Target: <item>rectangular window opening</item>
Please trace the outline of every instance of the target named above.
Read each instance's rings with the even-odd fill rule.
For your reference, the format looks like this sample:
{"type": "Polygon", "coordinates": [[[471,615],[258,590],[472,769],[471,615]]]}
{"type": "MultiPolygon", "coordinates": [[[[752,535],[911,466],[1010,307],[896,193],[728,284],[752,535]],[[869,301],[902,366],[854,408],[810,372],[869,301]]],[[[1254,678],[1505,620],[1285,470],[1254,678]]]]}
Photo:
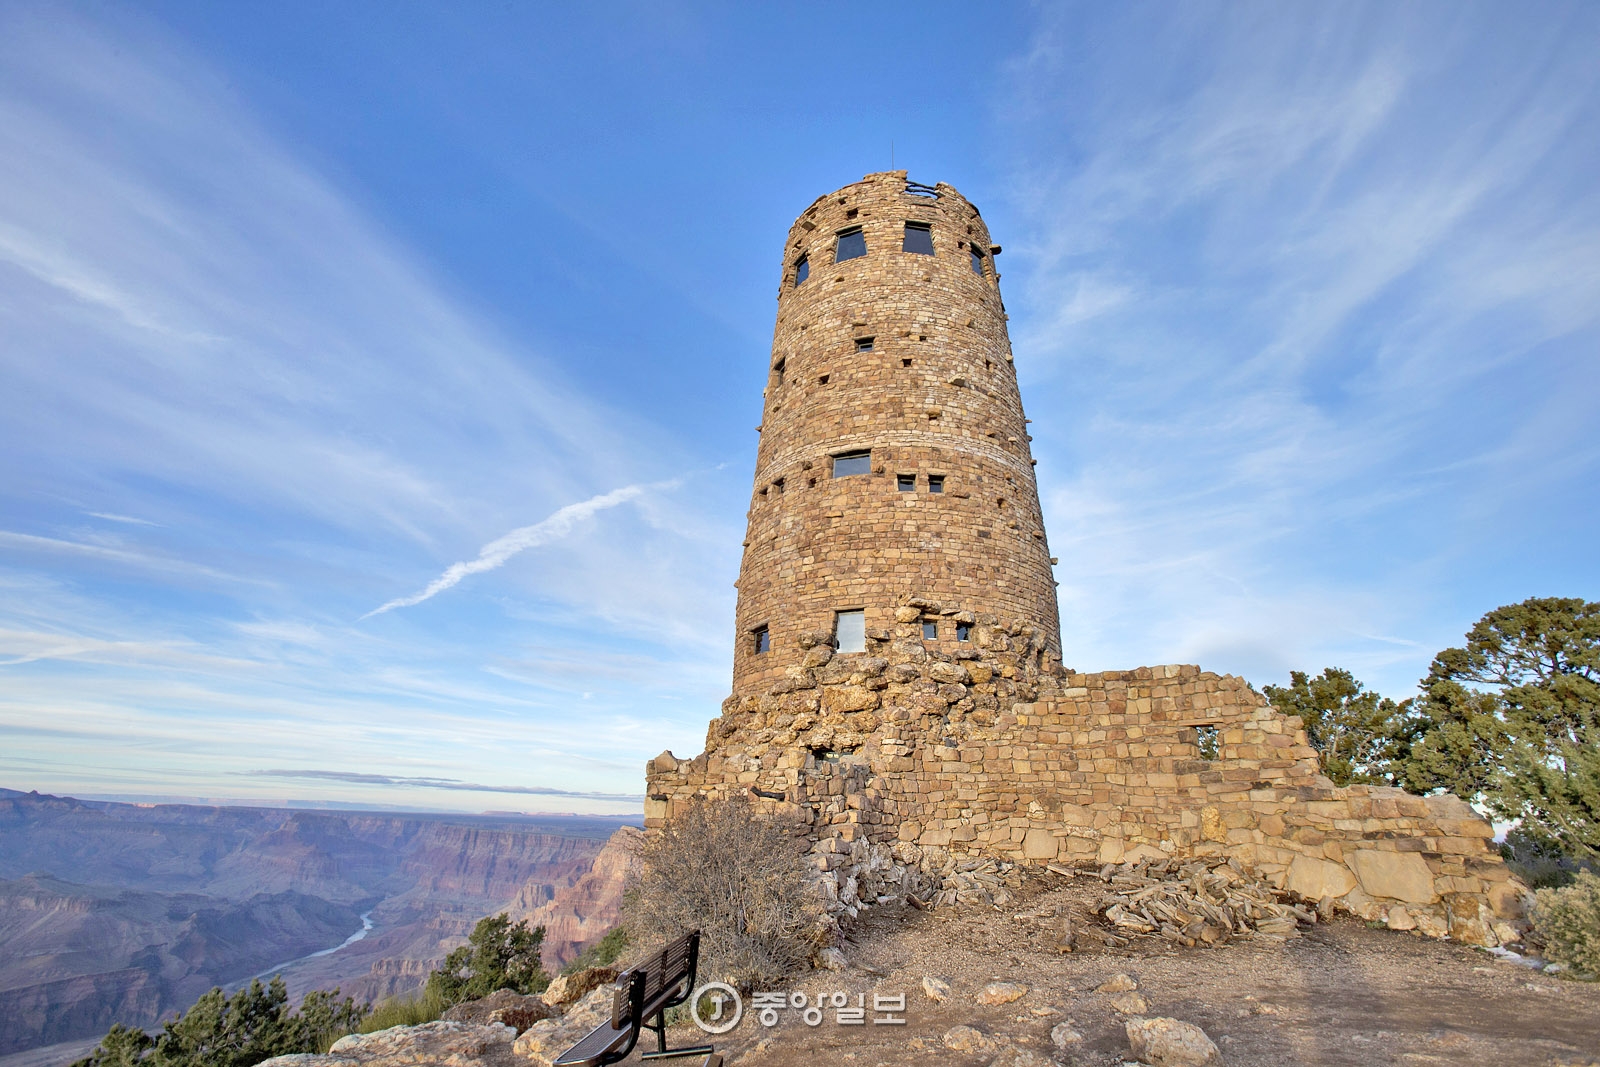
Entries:
{"type": "Polygon", "coordinates": [[[922,625],[922,635],[924,639],[930,640],[937,639],[938,633],[938,623],[934,620],[923,620],[922,625]]]}
{"type": "Polygon", "coordinates": [[[901,492],[914,492],[916,487],[916,479],[914,474],[899,474],[896,479],[897,483],[897,490],[901,492]]]}
{"type": "Polygon", "coordinates": [[[869,474],[871,469],[871,451],[859,451],[839,454],[832,457],[832,471],[835,478],[857,475],[869,474]]]}
{"type": "Polygon", "coordinates": [[[929,475],[928,480],[930,493],[944,493],[945,476],[941,475],[929,475]]]}
{"type": "Polygon", "coordinates": [[[859,226],[840,232],[837,236],[835,262],[841,262],[851,259],[865,256],[867,252],[863,231],[859,226]]]}
{"type": "Polygon", "coordinates": [[[865,652],[864,610],[851,610],[836,612],[835,637],[837,651],[841,653],[865,652]]]}
{"type": "Polygon", "coordinates": [[[780,357],[773,365],[774,384],[781,386],[784,382],[786,362],[786,357],[780,357]]]}
{"type": "Polygon", "coordinates": [[[983,276],[985,272],[984,267],[984,255],[975,247],[969,248],[971,269],[976,275],[983,276]]]}
{"type": "Polygon", "coordinates": [[[911,367],[913,364],[913,360],[910,358],[903,358],[901,361],[902,367],[907,368],[911,367]]]}
{"type": "Polygon", "coordinates": [[[929,255],[934,255],[934,248],[930,224],[907,221],[905,225],[902,250],[911,253],[929,255]]]}
{"type": "Polygon", "coordinates": [[[972,624],[961,622],[957,622],[956,627],[956,641],[963,642],[969,641],[971,636],[972,624]]]}
{"type": "Polygon", "coordinates": [[[794,286],[798,286],[807,280],[810,268],[808,256],[803,255],[796,261],[796,270],[794,282],[794,286]]]}
{"type": "Polygon", "coordinates": [[[855,338],[855,348],[857,352],[868,352],[874,350],[875,342],[875,337],[869,337],[855,338]]]}
{"type": "Polygon", "coordinates": [[[1218,759],[1219,751],[1218,730],[1215,725],[1200,725],[1196,728],[1196,740],[1201,760],[1213,761],[1218,759]]]}
{"type": "Polygon", "coordinates": [[[763,625],[751,631],[753,653],[758,654],[763,654],[770,651],[770,635],[768,626],[763,625]]]}

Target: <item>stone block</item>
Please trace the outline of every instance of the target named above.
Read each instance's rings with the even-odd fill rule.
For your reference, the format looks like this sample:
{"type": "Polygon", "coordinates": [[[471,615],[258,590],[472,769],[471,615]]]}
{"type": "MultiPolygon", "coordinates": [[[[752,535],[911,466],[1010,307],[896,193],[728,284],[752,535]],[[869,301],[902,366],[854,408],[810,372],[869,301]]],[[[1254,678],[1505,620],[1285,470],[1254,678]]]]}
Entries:
{"type": "Polygon", "coordinates": [[[1307,900],[1317,901],[1342,898],[1359,883],[1356,877],[1345,865],[1301,855],[1290,864],[1284,888],[1307,900]]]}
{"type": "Polygon", "coordinates": [[[1344,859],[1360,881],[1362,889],[1373,898],[1385,898],[1420,904],[1430,904],[1438,898],[1434,890],[1434,877],[1425,860],[1415,852],[1393,852],[1384,850],[1358,849],[1349,852],[1344,859]]]}

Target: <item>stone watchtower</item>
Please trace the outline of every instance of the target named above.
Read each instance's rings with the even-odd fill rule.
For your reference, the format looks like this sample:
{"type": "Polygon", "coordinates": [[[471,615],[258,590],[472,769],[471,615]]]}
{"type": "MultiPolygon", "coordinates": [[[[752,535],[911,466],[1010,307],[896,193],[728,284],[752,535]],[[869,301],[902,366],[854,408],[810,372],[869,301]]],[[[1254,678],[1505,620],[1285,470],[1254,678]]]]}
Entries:
{"type": "Polygon", "coordinates": [[[980,614],[1006,620],[1039,635],[1045,656],[1060,659],[1059,626],[1051,566],[994,257],[998,252],[976,207],[948,185],[922,186],[900,171],[875,174],[815,201],[791,227],[784,248],[777,316],[738,596],[734,699],[763,693],[791,669],[819,659],[818,644],[848,655],[888,640],[898,612],[920,623],[929,647],[955,652],[970,640],[980,614]]]}
{"type": "Polygon", "coordinates": [[[1055,589],[989,232],[975,207],[948,185],[921,186],[892,171],[873,175],[815,201],[788,231],[738,601],[733,693],[708,729],[705,752],[689,760],[664,751],[647,766],[646,827],[661,827],[700,798],[740,797],[804,829],[830,910],[844,914],[908,896],[940,902],[990,899],[971,873],[980,863],[1106,863],[1198,857],[1230,860],[1294,894],[1400,928],[1486,945],[1514,940],[1519,895],[1492,844],[1493,828],[1459,799],[1360,785],[1338,788],[1325,778],[1299,720],[1280,713],[1241,679],[1176,664],[1086,675],[1062,669],[1055,589]]]}

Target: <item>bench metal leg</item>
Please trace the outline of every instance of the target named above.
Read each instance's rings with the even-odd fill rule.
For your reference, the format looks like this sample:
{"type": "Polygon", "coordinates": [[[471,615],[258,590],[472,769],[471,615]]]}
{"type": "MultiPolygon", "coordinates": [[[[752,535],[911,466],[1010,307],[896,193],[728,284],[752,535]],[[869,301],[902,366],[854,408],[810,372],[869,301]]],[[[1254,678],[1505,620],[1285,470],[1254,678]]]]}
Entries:
{"type": "Polygon", "coordinates": [[[656,1033],[658,1051],[641,1053],[640,1059],[649,1061],[690,1056],[706,1056],[704,1064],[709,1067],[712,1059],[720,1063],[720,1057],[713,1057],[714,1047],[709,1045],[684,1047],[668,1050],[666,1043],[666,1028],[664,1012],[656,1015],[654,1023],[645,1024],[656,1033]]]}

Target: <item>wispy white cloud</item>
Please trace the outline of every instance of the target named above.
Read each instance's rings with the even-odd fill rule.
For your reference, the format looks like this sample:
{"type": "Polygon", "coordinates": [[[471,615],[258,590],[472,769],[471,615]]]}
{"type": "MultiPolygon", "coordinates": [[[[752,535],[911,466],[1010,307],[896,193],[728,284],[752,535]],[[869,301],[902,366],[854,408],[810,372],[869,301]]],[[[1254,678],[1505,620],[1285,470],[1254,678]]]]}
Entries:
{"type": "Polygon", "coordinates": [[[581,522],[600,512],[637,498],[649,488],[668,488],[678,483],[666,482],[655,486],[629,485],[565,506],[538,523],[518,528],[486,544],[474,560],[454,563],[419,593],[389,601],[362,616],[363,620],[396,608],[414,606],[456,585],[467,576],[496,569],[520,552],[542,546],[567,535],[581,522]]]}

